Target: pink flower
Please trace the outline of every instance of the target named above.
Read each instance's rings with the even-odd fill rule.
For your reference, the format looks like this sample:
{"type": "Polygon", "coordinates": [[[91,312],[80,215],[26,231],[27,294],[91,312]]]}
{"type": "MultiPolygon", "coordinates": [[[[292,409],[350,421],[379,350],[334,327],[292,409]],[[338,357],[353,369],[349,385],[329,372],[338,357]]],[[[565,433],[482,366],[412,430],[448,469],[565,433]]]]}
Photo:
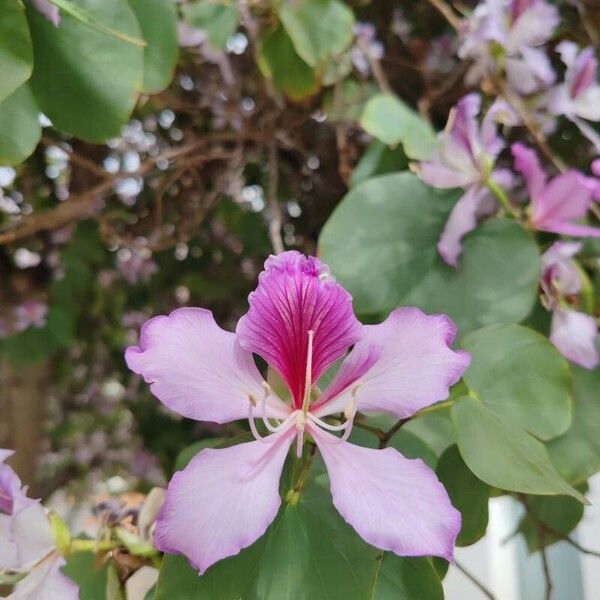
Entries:
{"type": "Polygon", "coordinates": [[[550,91],[548,101],[548,110],[555,115],[564,115],[578,126],[583,135],[587,137],[594,145],[597,151],[600,152],[600,136],[589,124],[582,120],[600,121],[600,86],[597,81],[598,62],[592,47],[580,50],[574,42],[564,41],[556,46],[566,67],[565,79],[563,83],[555,87],[550,91]]]}
{"type": "Polygon", "coordinates": [[[126,349],[126,364],[150,384],[152,392],[168,407],[189,418],[222,423],[247,418],[256,440],[224,449],[203,449],[184,470],[173,475],[156,525],[156,547],[166,552],[184,554],[201,573],[219,560],[237,553],[261,537],[280,508],[279,480],[286,455],[295,438],[299,456],[306,436],[311,436],[321,452],[329,474],[334,506],[368,543],[404,556],[436,555],[452,559],[455,539],[460,527],[460,514],[453,508],[442,485],[422,460],[408,460],[392,448],[376,450],[347,443],[356,412],[386,412],[403,419],[448,396],[450,386],[458,381],[470,362],[468,354],[448,348],[456,333],[455,325],[444,315],[429,316],[414,308],[397,308],[383,324],[362,326],[354,317],[350,295],[333,280],[326,266],[317,259],[292,251],[267,259],[256,290],[249,297],[250,310],[239,322],[235,334],[220,329],[209,311],[198,308],[183,308],[148,321],[141,330],[140,345],[126,349]],[[283,402],[263,380],[254,363],[253,353],[263,358],[285,380],[292,397],[291,406],[283,402]],[[332,382],[320,396],[313,387],[321,375],[353,345],[332,382]],[[254,420],[260,417],[270,434],[262,438],[255,426],[254,420]],[[327,417],[344,413],[340,424],[333,424],[327,417]]]}
{"type": "Polygon", "coordinates": [[[573,309],[569,306],[567,299],[578,294],[582,288],[581,273],[573,257],[581,250],[581,242],[558,242],[554,243],[542,256],[542,266],[541,283],[544,305],[553,312],[551,326],[550,340],[566,358],[583,367],[591,369],[600,365],[600,357],[597,346],[598,330],[594,317],[573,309]]]}
{"type": "Polygon", "coordinates": [[[532,94],[554,83],[555,75],[549,60],[543,50],[537,48],[548,41],[559,22],[558,10],[544,0],[485,0],[478,4],[471,17],[466,21],[458,54],[461,59],[472,58],[474,63],[467,75],[467,83],[476,84],[484,77],[496,74],[499,70],[499,64],[503,65],[509,85],[520,94],[532,94]]]}
{"type": "Polygon", "coordinates": [[[58,553],[51,525],[47,516],[39,501],[28,498],[19,478],[9,466],[3,462],[14,453],[9,450],[0,449],[0,573],[10,573],[23,574],[9,598],[16,600],[38,599],[43,600],[75,600],[79,597],[78,586],[62,574],[60,569],[65,563],[63,557],[58,553]]]}
{"type": "Polygon", "coordinates": [[[531,149],[519,143],[514,143],[511,148],[515,161],[515,168],[523,174],[526,182],[531,202],[530,207],[530,222],[533,228],[537,230],[578,237],[600,237],[600,228],[579,224],[575,222],[585,217],[593,201],[594,184],[582,174],[575,170],[566,171],[548,181],[535,152],[531,149]]]}
{"type": "Polygon", "coordinates": [[[512,176],[507,170],[493,168],[497,157],[506,144],[497,132],[497,121],[503,120],[509,124],[516,124],[516,117],[506,104],[500,101],[495,102],[487,112],[480,125],[478,121],[481,105],[481,97],[477,94],[470,94],[463,97],[451,111],[445,129],[438,137],[438,151],[430,160],[420,163],[417,170],[422,180],[433,187],[442,188],[464,187],[465,194],[458,200],[448,218],[438,244],[438,251],[447,264],[456,267],[462,251],[462,238],[475,228],[480,218],[496,209],[496,200],[486,185],[486,181],[490,179],[503,186],[508,187],[512,186],[512,176]]]}
{"type": "Polygon", "coordinates": [[[15,308],[14,313],[15,318],[14,323],[14,331],[21,332],[31,327],[42,328],[46,325],[46,320],[48,312],[48,306],[42,302],[34,300],[29,300],[24,302],[15,308]]]}

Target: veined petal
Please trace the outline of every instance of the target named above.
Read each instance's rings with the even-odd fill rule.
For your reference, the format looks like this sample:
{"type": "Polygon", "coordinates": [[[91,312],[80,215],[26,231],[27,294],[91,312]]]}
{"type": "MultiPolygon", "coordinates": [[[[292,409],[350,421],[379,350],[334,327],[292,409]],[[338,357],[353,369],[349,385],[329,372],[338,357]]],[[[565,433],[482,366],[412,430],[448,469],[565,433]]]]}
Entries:
{"type": "Polygon", "coordinates": [[[597,344],[598,330],[594,317],[577,311],[559,308],[555,310],[552,319],[550,340],[567,359],[585,368],[592,369],[600,365],[600,355],[597,344]]]}
{"type": "Polygon", "coordinates": [[[31,500],[29,505],[12,518],[12,536],[18,548],[19,569],[27,569],[39,562],[56,548],[56,543],[50,522],[44,508],[39,501],[31,500]]]}
{"type": "Polygon", "coordinates": [[[265,262],[265,270],[260,274],[258,288],[249,295],[250,310],[238,323],[237,332],[241,345],[248,351],[258,354],[277,370],[291,390],[296,409],[302,405],[306,376],[309,331],[313,331],[312,372],[312,383],[359,338],[361,325],[354,316],[351,295],[334,281],[325,265],[314,257],[306,257],[295,251],[289,251],[277,256],[272,256],[265,262]]]}
{"type": "MultiPolygon", "coordinates": [[[[181,308],[166,316],[158,316],[145,323],[141,330],[139,346],[128,347],[125,356],[127,364],[132,371],[142,375],[156,397],[169,408],[182,415],[197,420],[222,423],[248,417],[249,394],[258,399],[265,393],[262,384],[263,380],[254,363],[252,355],[240,346],[235,335],[220,328],[216,323],[210,311],[199,308],[181,308]]],[[[266,406],[266,417],[283,418],[290,412],[290,408],[273,395],[269,395],[266,406]]]]}
{"type": "Polygon", "coordinates": [[[338,441],[336,437],[309,424],[309,430],[318,446],[327,468],[330,481],[333,503],[343,517],[365,541],[381,549],[391,551],[401,556],[439,556],[453,561],[455,541],[461,526],[461,515],[452,505],[446,491],[432,470],[420,459],[408,460],[393,448],[376,450],[338,441]]]}
{"type": "MultiPolygon", "coordinates": [[[[355,378],[357,410],[364,412],[388,412],[400,418],[406,418],[423,408],[448,397],[450,387],[458,381],[470,363],[470,356],[465,351],[453,351],[449,346],[456,334],[456,327],[450,319],[443,315],[427,315],[417,308],[406,307],[397,309],[381,324],[363,326],[363,334],[340,368],[340,372],[331,384],[331,388],[338,388],[337,378],[349,378],[344,366],[346,362],[356,365],[364,364],[365,355],[373,355],[374,347],[381,354],[369,369],[355,378]]],[[[324,394],[325,401],[319,401],[311,408],[311,412],[319,417],[343,411],[351,402],[354,385],[331,398],[326,390],[324,394]]]]}
{"type": "Polygon", "coordinates": [[[279,482],[284,462],[295,433],[295,426],[291,422],[289,427],[260,441],[249,442],[223,449],[206,449],[200,452],[183,471],[176,472],[169,485],[164,503],[156,520],[155,543],[157,548],[165,552],[185,555],[201,575],[215,562],[238,553],[261,537],[277,514],[280,505],[279,482]]]}
{"type": "Polygon", "coordinates": [[[13,593],[7,599],[12,600],[79,600],[79,588],[77,584],[62,573],[60,569],[66,564],[64,558],[57,553],[53,553],[33,568],[24,579],[17,584],[13,593]]]}

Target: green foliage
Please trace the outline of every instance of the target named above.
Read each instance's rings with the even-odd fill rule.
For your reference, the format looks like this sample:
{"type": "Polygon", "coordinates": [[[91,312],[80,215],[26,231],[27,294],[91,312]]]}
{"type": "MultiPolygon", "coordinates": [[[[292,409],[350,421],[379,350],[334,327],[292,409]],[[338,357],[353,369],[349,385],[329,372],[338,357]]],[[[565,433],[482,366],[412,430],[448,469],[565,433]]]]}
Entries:
{"type": "Polygon", "coordinates": [[[372,98],[365,106],[360,122],[361,126],[369,133],[391,147],[402,143],[406,155],[412,159],[422,160],[429,157],[435,149],[435,133],[431,125],[399,98],[391,94],[381,94],[372,98]]]}
{"type": "Polygon", "coordinates": [[[16,165],[28,157],[34,150],[41,136],[41,128],[38,121],[38,107],[28,84],[23,84],[10,95],[0,102],[0,165],[16,165]]]}
{"type": "Polygon", "coordinates": [[[0,102],[8,97],[30,77],[32,71],[33,55],[30,35],[21,3],[17,0],[0,0],[0,13],[3,17],[0,21],[0,102]]]}
{"type": "Polygon", "coordinates": [[[501,417],[485,406],[482,402],[466,395],[452,407],[452,416],[456,429],[458,446],[461,455],[467,466],[478,478],[492,486],[505,490],[534,494],[547,495],[565,494],[572,496],[582,502],[586,502],[585,498],[562,478],[551,462],[544,445],[521,428],[518,423],[505,416],[501,417]]]}
{"type": "Polygon", "coordinates": [[[515,324],[491,326],[469,333],[461,344],[472,356],[472,362],[464,377],[466,384],[486,406],[501,416],[506,416],[537,437],[547,441],[565,432],[571,423],[571,377],[568,363],[546,337],[532,330],[515,324]]]}
{"type": "Polygon", "coordinates": [[[205,31],[210,44],[217,49],[223,49],[227,41],[235,32],[238,25],[238,11],[236,2],[232,1],[210,1],[203,0],[185,4],[182,8],[182,12],[187,22],[191,25],[205,31]]]}
{"type": "Polygon", "coordinates": [[[322,231],[319,241],[320,253],[341,283],[352,293],[356,310],[364,314],[384,314],[398,305],[415,305],[430,313],[446,313],[455,321],[461,334],[484,325],[521,320],[528,315],[535,301],[539,268],[538,252],[532,237],[514,222],[502,219],[489,220],[466,238],[464,254],[458,269],[447,266],[438,255],[436,245],[448,214],[457,195],[454,191],[440,192],[426,186],[412,173],[400,173],[373,178],[351,190],[336,209],[322,231]],[[519,263],[519,270],[515,273],[514,262],[519,263]]]}
{"type": "Polygon", "coordinates": [[[291,39],[297,53],[307,64],[313,67],[319,67],[329,58],[341,54],[349,45],[353,36],[353,29],[355,21],[353,12],[343,3],[338,0],[282,0],[279,10],[279,15],[286,31],[291,39]]]}
{"type": "Polygon", "coordinates": [[[457,546],[467,546],[475,543],[485,534],[488,522],[488,503],[490,491],[489,487],[474,475],[466,466],[455,444],[446,449],[439,459],[436,469],[436,474],[446,489],[454,507],[460,511],[462,519],[462,525],[457,541],[457,546]]]}
{"type": "Polygon", "coordinates": [[[96,557],[94,553],[90,552],[78,552],[68,556],[66,565],[63,569],[64,574],[77,583],[79,587],[80,596],[80,600],[106,600],[106,591],[108,583],[108,577],[106,565],[102,567],[96,563],[96,557]]]}

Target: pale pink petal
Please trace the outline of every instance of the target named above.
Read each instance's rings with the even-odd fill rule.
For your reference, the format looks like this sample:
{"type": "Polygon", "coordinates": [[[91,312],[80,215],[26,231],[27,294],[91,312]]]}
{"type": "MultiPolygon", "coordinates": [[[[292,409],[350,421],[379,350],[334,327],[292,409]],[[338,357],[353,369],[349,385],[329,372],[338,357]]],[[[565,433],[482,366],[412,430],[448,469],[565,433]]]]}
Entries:
{"type": "Polygon", "coordinates": [[[61,20],[59,8],[48,0],[32,0],[33,5],[44,17],[56,27],[59,27],[61,20]]]}
{"type": "Polygon", "coordinates": [[[169,485],[164,503],[156,521],[155,542],[157,548],[165,552],[185,555],[193,566],[201,574],[217,561],[236,554],[262,536],[277,514],[281,501],[279,491],[279,481],[286,456],[296,431],[291,423],[288,428],[259,441],[245,443],[223,449],[206,449],[201,451],[183,471],[175,473],[169,485]]]}
{"type": "Polygon", "coordinates": [[[454,267],[458,267],[458,261],[463,249],[462,240],[465,235],[476,228],[478,222],[477,215],[482,199],[490,194],[486,188],[482,189],[472,186],[466,192],[457,202],[454,206],[447,220],[437,245],[438,251],[446,263],[454,267]]]}
{"type": "MultiPolygon", "coordinates": [[[[568,118],[578,127],[580,131],[588,140],[593,145],[596,152],[600,154],[600,134],[590,125],[581,119],[576,116],[572,115],[568,118]]],[[[600,96],[595,105],[597,109],[600,109],[600,96]]],[[[594,120],[600,120],[600,115],[594,120]]]]}
{"type": "Polygon", "coordinates": [[[56,543],[51,525],[47,515],[40,502],[31,500],[29,505],[12,518],[12,536],[18,547],[19,557],[19,569],[25,569],[30,568],[49,554],[56,548],[56,543]]]}
{"type": "Polygon", "coordinates": [[[310,424],[309,429],[317,444],[326,465],[330,481],[333,503],[343,517],[365,541],[378,548],[393,552],[400,556],[439,556],[448,560],[453,560],[455,541],[461,526],[461,515],[452,505],[446,491],[432,470],[421,459],[407,460],[396,449],[389,448],[378,450],[358,446],[345,442],[338,442],[338,438],[310,424]]]}
{"type": "Polygon", "coordinates": [[[538,205],[546,184],[546,176],[541,166],[536,153],[532,149],[527,147],[520,143],[514,143],[511,148],[515,163],[514,162],[515,169],[521,172],[525,179],[529,193],[531,202],[534,207],[538,205]]]}
{"type": "Polygon", "coordinates": [[[564,356],[573,362],[583,367],[590,369],[596,368],[600,363],[600,355],[598,349],[598,330],[594,317],[577,311],[559,308],[553,312],[550,340],[564,356]]]}
{"type": "Polygon", "coordinates": [[[573,64],[569,74],[570,93],[572,97],[576,97],[584,93],[596,82],[598,65],[594,50],[591,46],[581,51],[578,55],[573,64]]]}
{"type": "Polygon", "coordinates": [[[66,564],[64,558],[57,553],[53,553],[31,570],[26,577],[15,586],[15,590],[7,599],[12,600],[79,600],[79,588],[77,584],[62,573],[60,569],[66,564]]]}
{"type": "Polygon", "coordinates": [[[272,256],[265,262],[265,270],[260,274],[258,288],[249,295],[249,312],[238,322],[237,333],[241,344],[246,350],[257,354],[278,371],[291,390],[295,407],[301,407],[304,393],[309,335],[309,330],[314,332],[312,370],[312,383],[359,338],[361,325],[353,314],[351,295],[333,280],[325,264],[313,257],[306,257],[295,251],[289,251],[277,256],[272,256]]]}
{"type": "Polygon", "coordinates": [[[534,221],[544,224],[568,221],[585,217],[591,203],[591,190],[582,174],[574,170],[569,170],[555,177],[548,183],[532,217],[534,221]]]}
{"type": "Polygon", "coordinates": [[[506,49],[509,54],[513,53],[526,46],[538,46],[548,41],[552,35],[554,30],[560,22],[560,17],[556,7],[543,1],[530,2],[528,7],[519,14],[511,28],[506,45],[506,49]]]}
{"type": "Polygon", "coordinates": [[[544,227],[540,227],[541,230],[574,237],[592,237],[596,238],[600,237],[600,228],[589,226],[570,223],[556,223],[544,227]]]}
{"type": "Polygon", "coordinates": [[[418,175],[427,184],[436,188],[449,189],[467,186],[471,184],[480,177],[479,173],[473,170],[472,165],[472,161],[468,160],[464,166],[464,170],[459,170],[456,165],[451,166],[446,165],[442,158],[437,153],[431,160],[420,163],[417,168],[418,175]]]}
{"type": "MultiPolygon", "coordinates": [[[[242,349],[233,333],[221,329],[216,323],[210,311],[199,308],[181,308],[166,316],[158,316],[145,323],[141,330],[139,346],[128,347],[125,356],[127,364],[131,370],[143,376],[154,395],[170,409],[192,419],[222,423],[248,417],[249,395],[259,400],[264,395],[263,380],[254,363],[251,353],[242,349]]],[[[267,402],[267,413],[270,417],[283,418],[291,410],[271,393],[267,402]]]]}
{"type": "MultiPolygon", "coordinates": [[[[417,308],[405,307],[394,310],[382,324],[363,326],[363,334],[346,360],[354,365],[364,363],[366,355],[373,356],[374,348],[380,352],[380,357],[368,370],[354,380],[359,382],[356,390],[357,410],[364,412],[388,412],[400,418],[409,417],[419,410],[448,397],[450,387],[458,381],[470,363],[470,357],[465,351],[453,351],[449,346],[456,335],[456,327],[449,318],[443,315],[427,315],[417,308]]],[[[316,417],[343,411],[349,406],[356,383],[330,399],[327,390],[324,395],[326,401],[317,401],[310,410],[316,417]]],[[[342,366],[339,377],[347,377],[342,366]]],[[[338,384],[335,379],[330,386],[336,388],[338,384]]]]}

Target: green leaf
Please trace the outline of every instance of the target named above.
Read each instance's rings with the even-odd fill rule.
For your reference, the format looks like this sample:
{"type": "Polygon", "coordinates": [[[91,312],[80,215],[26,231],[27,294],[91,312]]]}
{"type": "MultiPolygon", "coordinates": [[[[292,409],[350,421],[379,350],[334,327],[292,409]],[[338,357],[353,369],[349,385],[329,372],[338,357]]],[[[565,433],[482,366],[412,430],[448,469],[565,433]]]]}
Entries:
{"type": "Polygon", "coordinates": [[[179,49],[177,37],[177,18],[176,7],[172,0],[129,0],[142,31],[142,35],[147,44],[144,50],[144,74],[142,91],[146,93],[155,93],[167,87],[172,80],[179,53],[179,49]]]}
{"type": "Polygon", "coordinates": [[[457,434],[458,446],[462,457],[468,467],[478,478],[492,486],[505,490],[542,495],[566,494],[586,503],[585,497],[567,483],[559,474],[553,465],[543,444],[519,427],[517,423],[506,417],[501,417],[486,407],[482,402],[466,395],[454,405],[451,411],[457,434]]]}
{"type": "Polygon", "coordinates": [[[437,411],[423,414],[405,424],[402,429],[415,434],[426,443],[428,447],[432,449],[436,456],[440,456],[446,449],[456,441],[455,431],[450,416],[450,409],[437,411]]]}
{"type": "Polygon", "coordinates": [[[183,449],[176,458],[174,470],[177,471],[184,469],[193,458],[202,450],[206,448],[213,448],[223,443],[227,439],[219,437],[214,438],[209,438],[198,441],[183,449]]]}
{"type": "Polygon", "coordinates": [[[526,497],[527,511],[519,523],[519,530],[525,538],[529,552],[534,552],[540,549],[542,544],[548,546],[567,536],[577,525],[583,517],[584,507],[581,503],[570,497],[561,496],[551,497],[526,497]],[[542,540],[539,534],[542,528],[542,540]]]}
{"type": "Polygon", "coordinates": [[[486,406],[502,416],[507,416],[531,433],[545,441],[566,432],[571,422],[571,393],[572,381],[568,363],[546,337],[528,328],[515,324],[490,326],[470,333],[462,340],[462,347],[472,355],[472,363],[462,378],[468,386],[486,406]]]}
{"type": "Polygon", "coordinates": [[[296,53],[289,37],[282,26],[278,26],[276,29],[263,35],[260,41],[260,52],[258,64],[264,76],[272,80],[274,87],[294,100],[300,100],[317,92],[319,88],[319,84],[311,67],[304,62],[296,53]]]}
{"type": "Polygon", "coordinates": [[[360,121],[361,126],[370,134],[388,145],[393,146],[402,143],[405,152],[408,157],[413,159],[422,160],[429,157],[435,149],[436,143],[436,137],[432,126],[399,98],[391,94],[381,94],[372,98],[366,105],[360,121]]]}
{"type": "Polygon", "coordinates": [[[187,4],[182,7],[183,16],[189,24],[205,31],[209,42],[216,49],[223,49],[227,41],[236,31],[238,24],[238,11],[236,2],[210,1],[203,0],[203,1],[187,4]]]}
{"type": "Polygon", "coordinates": [[[281,20],[299,56],[310,66],[318,67],[330,57],[340,54],[349,46],[353,38],[354,14],[345,4],[337,0],[283,0],[279,12],[281,20]]]}
{"type": "Polygon", "coordinates": [[[66,557],[66,565],[63,569],[64,574],[78,584],[80,597],[81,600],[106,600],[105,592],[107,585],[107,570],[106,566],[99,568],[96,563],[96,556],[91,552],[77,552],[66,557]]]}
{"type": "Polygon", "coordinates": [[[0,165],[14,165],[20,163],[31,155],[35,149],[41,137],[41,128],[38,121],[38,110],[36,102],[28,84],[24,84],[16,90],[9,96],[0,102],[0,165]]]}
{"type": "Polygon", "coordinates": [[[8,97],[31,76],[33,65],[33,53],[29,28],[23,11],[22,4],[17,0],[0,0],[0,61],[0,102],[8,97]]]}
{"type": "Polygon", "coordinates": [[[436,470],[438,477],[446,489],[453,505],[461,514],[462,520],[461,530],[457,539],[457,546],[467,546],[473,544],[485,535],[488,522],[488,504],[490,491],[489,486],[476,477],[465,464],[456,445],[451,445],[439,458],[436,470]]]}
{"type": "Polygon", "coordinates": [[[548,451],[553,462],[561,474],[570,482],[574,484],[581,483],[600,471],[600,369],[588,370],[572,365],[572,369],[574,384],[573,392],[574,396],[572,425],[566,433],[560,437],[551,441],[547,445],[548,451]]]}
{"type": "Polygon", "coordinates": [[[383,143],[378,140],[372,140],[354,169],[350,179],[350,186],[354,187],[360,183],[372,177],[398,171],[406,170],[408,166],[408,162],[405,154],[401,147],[391,149],[383,143]]]}
{"type": "MultiPolygon", "coordinates": [[[[63,12],[60,28],[56,28],[35,9],[28,7],[27,12],[34,46],[35,60],[32,87],[40,108],[52,121],[55,127],[90,142],[100,143],[119,134],[122,126],[128,120],[136,102],[138,93],[142,89],[144,48],[140,47],[92,28],[71,15],[63,12]]],[[[97,22],[135,38],[140,38],[141,32],[134,13],[126,0],[78,0],[75,4],[97,22]]]]}
{"type": "Polygon", "coordinates": [[[378,560],[381,564],[375,578],[372,593],[368,600],[443,600],[444,596],[440,578],[430,559],[426,558],[401,558],[391,553],[386,553],[378,560]]]}
{"type": "Polygon", "coordinates": [[[355,310],[364,314],[386,313],[398,305],[415,305],[429,313],[446,313],[455,321],[461,333],[489,324],[519,321],[528,315],[536,299],[539,270],[539,257],[537,247],[531,235],[514,222],[504,219],[495,219],[484,222],[465,239],[465,249],[458,270],[446,265],[438,255],[436,245],[457,193],[429,188],[410,172],[377,177],[360,184],[345,197],[323,228],[319,242],[320,253],[338,279],[353,294],[355,310]]]}

